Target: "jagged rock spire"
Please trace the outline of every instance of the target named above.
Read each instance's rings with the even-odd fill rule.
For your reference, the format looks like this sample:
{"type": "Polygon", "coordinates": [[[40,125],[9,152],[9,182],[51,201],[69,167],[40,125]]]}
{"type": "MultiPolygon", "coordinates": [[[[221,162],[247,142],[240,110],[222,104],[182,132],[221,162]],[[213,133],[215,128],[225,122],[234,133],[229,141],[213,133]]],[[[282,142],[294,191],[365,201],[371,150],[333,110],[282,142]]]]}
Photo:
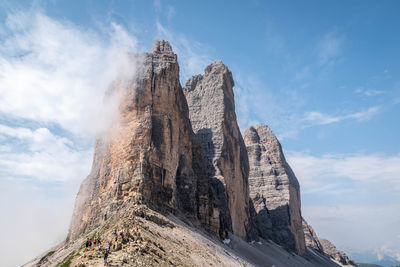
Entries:
{"type": "Polygon", "coordinates": [[[169,42],[164,40],[155,40],[153,44],[152,53],[173,53],[172,47],[171,46],[169,42]]]}
{"type": "Polygon", "coordinates": [[[193,129],[201,143],[203,149],[209,177],[214,198],[214,208],[213,223],[214,229],[218,229],[222,237],[225,230],[232,230],[234,234],[246,239],[249,229],[248,159],[245,145],[236,120],[235,107],[233,91],[234,82],[230,71],[221,61],[217,61],[205,68],[205,75],[197,75],[190,78],[186,83],[184,91],[189,107],[189,114],[193,129]]]}
{"type": "Polygon", "coordinates": [[[257,223],[259,231],[262,237],[271,239],[280,244],[296,252],[300,255],[304,255],[306,251],[302,224],[300,194],[299,184],[293,172],[285,159],[280,143],[268,126],[261,124],[246,130],[244,137],[248,153],[250,167],[249,180],[249,187],[250,195],[257,213],[257,223]]]}

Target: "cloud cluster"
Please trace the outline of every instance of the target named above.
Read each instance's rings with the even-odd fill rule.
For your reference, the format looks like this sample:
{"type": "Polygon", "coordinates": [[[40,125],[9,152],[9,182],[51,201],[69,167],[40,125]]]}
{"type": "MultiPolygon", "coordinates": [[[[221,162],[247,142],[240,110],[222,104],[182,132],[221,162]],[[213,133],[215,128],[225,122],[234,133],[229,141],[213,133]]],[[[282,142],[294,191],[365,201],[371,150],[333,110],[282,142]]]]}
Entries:
{"type": "Polygon", "coordinates": [[[400,216],[396,211],[400,209],[400,154],[395,155],[373,154],[327,154],[319,157],[302,152],[289,151],[286,155],[287,159],[297,176],[301,185],[302,201],[302,214],[313,226],[319,236],[329,239],[339,248],[347,252],[362,253],[368,251],[377,255],[393,256],[400,252],[399,244],[393,237],[400,234],[398,226],[400,222],[400,216]]]}
{"type": "Polygon", "coordinates": [[[30,12],[26,13],[9,14],[5,23],[7,32],[0,43],[0,114],[32,120],[45,124],[54,123],[76,135],[92,137],[97,128],[98,119],[104,92],[115,77],[125,52],[136,50],[137,40],[118,24],[112,23],[108,29],[102,29],[105,33],[100,34],[90,30],[82,29],[66,21],[57,21],[41,13],[30,12]]]}
{"type": "Polygon", "coordinates": [[[0,135],[7,140],[6,144],[2,145],[0,156],[0,177],[7,179],[32,179],[40,181],[57,182],[64,182],[74,180],[80,180],[88,174],[91,166],[92,149],[81,149],[76,147],[72,141],[64,137],[53,134],[46,128],[38,128],[34,130],[21,127],[15,128],[0,124],[0,135]]]}
{"type": "Polygon", "coordinates": [[[339,178],[344,178],[368,187],[374,189],[375,192],[380,191],[400,194],[400,155],[362,154],[356,154],[352,155],[346,154],[329,154],[319,157],[311,155],[307,153],[299,152],[291,152],[289,151],[286,156],[301,183],[303,193],[318,191],[322,193],[325,188],[328,194],[330,190],[339,183],[339,178]]]}
{"type": "Polygon", "coordinates": [[[0,223],[1,236],[8,242],[2,250],[2,263],[9,267],[19,265],[65,239],[72,211],[74,198],[81,180],[89,173],[92,159],[92,146],[93,138],[111,118],[110,115],[116,106],[113,100],[104,101],[104,94],[114,79],[121,75],[132,76],[137,66],[127,59],[126,52],[136,52],[137,40],[126,29],[115,23],[100,29],[84,29],[64,20],[53,19],[40,12],[31,11],[10,13],[3,24],[0,41],[0,185],[2,190],[0,199],[2,212],[7,215],[0,223]],[[104,110],[105,102],[108,109],[104,110]]]}

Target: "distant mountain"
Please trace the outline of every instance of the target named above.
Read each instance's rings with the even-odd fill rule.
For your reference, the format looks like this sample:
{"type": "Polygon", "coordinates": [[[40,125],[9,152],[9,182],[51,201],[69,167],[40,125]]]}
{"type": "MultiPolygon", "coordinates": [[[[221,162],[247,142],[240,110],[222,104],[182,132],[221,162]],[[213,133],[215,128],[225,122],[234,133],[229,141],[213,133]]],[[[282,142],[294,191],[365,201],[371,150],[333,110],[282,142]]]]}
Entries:
{"type": "Polygon", "coordinates": [[[394,257],[387,255],[380,255],[381,257],[380,259],[375,251],[366,251],[365,252],[353,253],[350,255],[352,259],[356,262],[361,262],[356,264],[358,264],[358,266],[381,266],[385,267],[400,266],[400,261],[399,261],[394,257]],[[371,264],[369,265],[365,265],[366,264],[371,264]],[[364,265],[360,265],[360,264],[364,264],[364,265]]]}
{"type": "Polygon", "coordinates": [[[375,264],[365,263],[356,263],[358,267],[383,267],[383,266],[375,264]]]}

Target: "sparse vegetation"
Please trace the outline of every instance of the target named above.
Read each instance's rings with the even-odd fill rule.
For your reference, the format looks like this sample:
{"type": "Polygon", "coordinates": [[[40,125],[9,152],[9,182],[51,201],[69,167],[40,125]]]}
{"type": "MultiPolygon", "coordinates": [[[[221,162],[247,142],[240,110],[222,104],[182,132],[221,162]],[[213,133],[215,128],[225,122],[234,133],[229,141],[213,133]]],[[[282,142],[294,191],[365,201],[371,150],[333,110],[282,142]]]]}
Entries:
{"type": "Polygon", "coordinates": [[[69,267],[71,263],[71,262],[75,255],[75,251],[74,251],[68,255],[61,263],[56,266],[58,267],[69,267]]]}

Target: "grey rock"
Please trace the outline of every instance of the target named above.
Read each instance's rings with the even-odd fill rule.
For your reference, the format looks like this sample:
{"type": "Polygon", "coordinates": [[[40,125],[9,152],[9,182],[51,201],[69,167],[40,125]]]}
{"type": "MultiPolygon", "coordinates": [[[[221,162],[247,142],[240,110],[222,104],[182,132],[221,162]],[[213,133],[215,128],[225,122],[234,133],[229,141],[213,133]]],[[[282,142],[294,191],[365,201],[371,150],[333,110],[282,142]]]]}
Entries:
{"type": "Polygon", "coordinates": [[[303,228],[305,239],[306,246],[311,248],[315,250],[323,253],[323,248],[313,228],[306,222],[304,218],[303,219],[303,228]]]}
{"type": "Polygon", "coordinates": [[[319,238],[313,229],[303,218],[303,227],[306,244],[307,247],[312,249],[320,253],[327,255],[334,260],[342,265],[346,265],[357,266],[354,261],[349,258],[344,252],[340,251],[329,241],[325,239],[319,238]]]}
{"type": "Polygon", "coordinates": [[[304,236],[302,225],[300,193],[300,189],[298,181],[292,170],[286,161],[280,144],[271,130],[265,125],[261,124],[247,129],[244,136],[245,142],[247,148],[250,168],[249,179],[249,184],[250,196],[257,214],[256,216],[257,224],[260,234],[264,238],[271,239],[275,242],[295,252],[300,255],[304,255],[306,251],[304,236]]]}
{"type": "Polygon", "coordinates": [[[328,255],[338,262],[343,265],[348,265],[357,266],[354,261],[353,261],[343,252],[338,250],[329,240],[320,238],[322,239],[319,239],[321,244],[323,248],[324,253],[328,255]]]}
{"type": "Polygon", "coordinates": [[[219,232],[221,237],[226,236],[226,231],[232,230],[234,234],[246,240],[250,228],[249,215],[248,173],[249,169],[247,154],[243,139],[238,126],[236,118],[233,89],[234,83],[231,72],[221,61],[217,61],[205,68],[205,75],[197,75],[190,78],[186,83],[184,91],[189,107],[189,115],[193,129],[201,143],[203,149],[213,197],[213,228],[219,232]]]}

